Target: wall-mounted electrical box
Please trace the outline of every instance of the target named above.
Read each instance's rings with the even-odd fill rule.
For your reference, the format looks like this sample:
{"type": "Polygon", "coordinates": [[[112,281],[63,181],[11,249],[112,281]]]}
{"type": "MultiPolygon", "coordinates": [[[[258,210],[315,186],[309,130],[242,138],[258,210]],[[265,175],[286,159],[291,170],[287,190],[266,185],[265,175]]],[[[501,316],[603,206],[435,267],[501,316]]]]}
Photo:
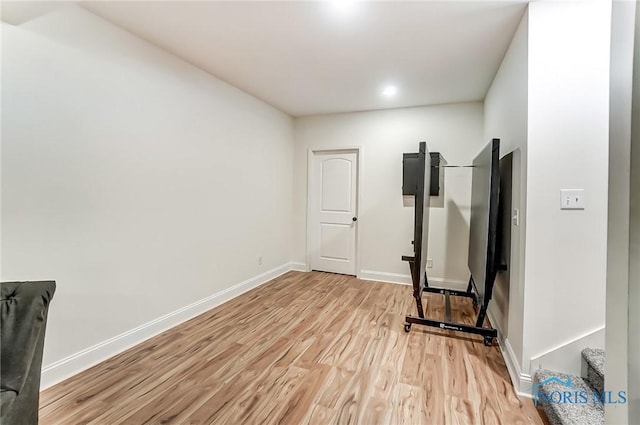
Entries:
{"type": "Polygon", "coordinates": [[[430,152],[431,158],[431,168],[430,191],[430,196],[440,196],[441,184],[444,180],[444,168],[439,167],[446,164],[442,155],[438,152],[430,152]]]}
{"type": "Polygon", "coordinates": [[[584,189],[561,189],[561,209],[566,210],[585,210],[585,198],[584,189]]]}
{"type": "Polygon", "coordinates": [[[403,153],[403,164],[402,196],[412,196],[416,194],[417,184],[418,153],[403,153]]]}
{"type": "MultiPolygon", "coordinates": [[[[415,195],[417,184],[418,153],[403,153],[403,181],[402,192],[403,196],[411,196],[415,195]]],[[[444,175],[443,171],[444,169],[439,167],[445,162],[439,152],[430,152],[431,162],[430,192],[430,196],[440,196],[441,183],[444,175]]]]}

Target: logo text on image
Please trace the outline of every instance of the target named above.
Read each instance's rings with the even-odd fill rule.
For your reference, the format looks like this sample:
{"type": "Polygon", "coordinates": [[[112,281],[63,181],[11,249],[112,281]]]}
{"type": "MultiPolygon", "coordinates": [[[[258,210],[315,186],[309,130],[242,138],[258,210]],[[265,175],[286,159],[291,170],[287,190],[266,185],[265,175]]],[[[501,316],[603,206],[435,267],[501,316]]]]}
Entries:
{"type": "Polygon", "coordinates": [[[570,378],[563,380],[557,377],[553,376],[540,382],[533,387],[534,406],[540,403],[569,404],[585,404],[590,403],[619,404],[623,404],[627,402],[626,391],[604,391],[601,393],[595,390],[591,391],[587,391],[575,389],[571,382],[570,378]],[[552,382],[558,383],[561,389],[546,392],[540,391],[543,385],[552,382]]]}

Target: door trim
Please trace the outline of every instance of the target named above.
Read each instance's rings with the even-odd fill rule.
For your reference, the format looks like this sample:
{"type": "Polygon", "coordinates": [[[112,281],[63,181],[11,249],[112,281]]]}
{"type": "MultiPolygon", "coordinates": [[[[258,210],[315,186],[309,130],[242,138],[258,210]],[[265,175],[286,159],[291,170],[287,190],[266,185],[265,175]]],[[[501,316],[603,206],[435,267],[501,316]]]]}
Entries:
{"type": "Polygon", "coordinates": [[[320,152],[325,153],[338,152],[336,153],[351,152],[356,152],[357,163],[356,202],[357,202],[356,215],[358,218],[358,223],[356,226],[356,243],[355,266],[357,279],[361,277],[361,234],[360,229],[362,221],[361,218],[362,185],[363,167],[363,147],[359,145],[354,146],[343,146],[332,148],[308,148],[307,157],[307,170],[306,174],[307,178],[306,215],[306,242],[305,244],[306,250],[305,254],[306,268],[307,273],[311,271],[310,245],[311,237],[311,212],[310,203],[312,190],[311,189],[311,181],[310,174],[314,153],[320,152]]]}

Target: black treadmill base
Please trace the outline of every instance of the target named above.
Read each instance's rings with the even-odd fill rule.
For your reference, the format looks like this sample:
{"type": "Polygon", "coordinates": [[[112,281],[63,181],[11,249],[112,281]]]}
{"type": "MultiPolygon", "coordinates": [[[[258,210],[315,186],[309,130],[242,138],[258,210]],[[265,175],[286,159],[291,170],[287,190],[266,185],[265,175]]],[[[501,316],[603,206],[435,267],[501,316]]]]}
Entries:
{"type": "Polygon", "coordinates": [[[493,341],[497,336],[497,330],[493,328],[478,327],[449,321],[441,321],[407,315],[405,318],[405,323],[404,328],[405,332],[409,332],[412,324],[416,324],[440,329],[445,330],[449,330],[480,335],[484,337],[484,344],[488,346],[493,345],[493,341]]]}

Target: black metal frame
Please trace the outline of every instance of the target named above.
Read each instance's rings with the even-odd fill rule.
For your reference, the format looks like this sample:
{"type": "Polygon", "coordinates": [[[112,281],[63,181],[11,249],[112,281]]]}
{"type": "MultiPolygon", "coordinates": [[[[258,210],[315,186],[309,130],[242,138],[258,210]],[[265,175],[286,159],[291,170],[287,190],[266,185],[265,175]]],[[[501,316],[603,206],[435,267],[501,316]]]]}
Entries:
{"type": "MultiPolygon", "coordinates": [[[[484,337],[484,344],[490,347],[497,336],[497,329],[484,327],[488,306],[491,299],[493,286],[498,269],[496,255],[498,216],[499,186],[500,182],[498,165],[499,151],[499,139],[494,139],[484,148],[491,154],[490,189],[488,215],[488,236],[485,272],[480,283],[482,291],[478,291],[472,271],[466,291],[460,291],[429,286],[426,270],[423,264],[427,253],[423,252],[423,227],[428,230],[428,210],[425,214],[424,208],[428,208],[428,198],[431,190],[425,183],[426,177],[431,175],[431,170],[426,170],[428,163],[423,159],[428,152],[425,141],[420,143],[418,157],[417,181],[404,189],[413,189],[412,193],[415,197],[414,244],[414,256],[403,256],[401,260],[409,262],[413,285],[413,296],[415,300],[418,316],[407,315],[404,330],[409,333],[412,323],[432,327],[480,335],[484,337]],[[477,314],[475,326],[452,321],[451,314],[450,296],[457,296],[471,298],[477,314]],[[434,320],[425,317],[422,296],[422,292],[441,294],[445,296],[445,320],[434,320]],[[424,276],[424,283],[420,282],[424,276]]],[[[473,161],[475,166],[479,156],[473,161]]],[[[403,169],[403,175],[408,171],[403,169]]],[[[405,181],[407,176],[402,176],[405,181]]]]}
{"type": "Polygon", "coordinates": [[[493,328],[487,328],[483,326],[485,321],[488,303],[484,303],[478,308],[478,297],[474,291],[475,287],[475,283],[471,276],[466,291],[461,291],[444,288],[430,287],[425,273],[425,284],[421,288],[419,284],[420,279],[418,275],[419,271],[416,271],[415,257],[402,256],[402,260],[409,262],[411,270],[413,285],[413,295],[416,302],[418,317],[410,315],[406,315],[404,328],[405,332],[409,332],[412,324],[416,324],[425,326],[480,335],[484,337],[483,343],[488,346],[493,345],[493,341],[497,336],[497,330],[493,328]],[[450,296],[458,296],[472,299],[474,308],[478,313],[475,326],[452,321],[451,316],[451,311],[450,296]],[[422,293],[425,292],[445,295],[445,320],[434,320],[425,317],[422,301],[422,293]]]}

